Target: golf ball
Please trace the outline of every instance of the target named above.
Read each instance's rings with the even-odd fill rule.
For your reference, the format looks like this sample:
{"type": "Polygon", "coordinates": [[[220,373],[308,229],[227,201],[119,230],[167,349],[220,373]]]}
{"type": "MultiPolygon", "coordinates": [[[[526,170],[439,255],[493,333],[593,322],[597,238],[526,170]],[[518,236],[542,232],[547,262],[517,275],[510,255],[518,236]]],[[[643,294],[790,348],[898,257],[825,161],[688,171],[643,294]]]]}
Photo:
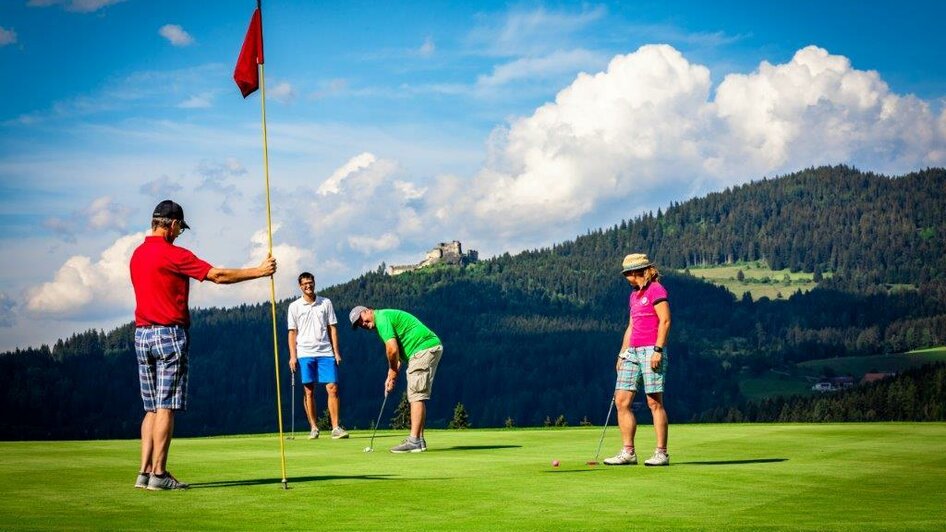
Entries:
{"type": "Polygon", "coordinates": [[[554,467],[558,467],[559,465],[559,461],[557,460],[553,460],[552,462],[552,466],[554,467]]]}

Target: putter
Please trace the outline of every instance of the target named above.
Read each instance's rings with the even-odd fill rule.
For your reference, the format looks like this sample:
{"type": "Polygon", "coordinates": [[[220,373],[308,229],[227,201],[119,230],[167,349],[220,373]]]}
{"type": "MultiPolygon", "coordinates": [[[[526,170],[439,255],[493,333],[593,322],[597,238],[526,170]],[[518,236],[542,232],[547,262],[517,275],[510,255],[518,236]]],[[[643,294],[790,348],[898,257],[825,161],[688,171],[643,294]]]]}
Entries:
{"type": "Polygon", "coordinates": [[[294,437],[295,405],[296,394],[295,387],[295,372],[291,372],[291,406],[291,428],[290,435],[285,439],[289,440],[293,440],[296,438],[294,437]]]}
{"type": "Polygon", "coordinates": [[[380,411],[376,422],[374,428],[371,438],[369,446],[364,449],[363,452],[373,452],[373,443],[378,426],[385,407],[386,401],[388,396],[388,392],[386,390],[380,411]]]}
{"type": "Polygon", "coordinates": [[[596,453],[594,461],[588,461],[586,465],[598,465],[598,461],[602,444],[609,421],[612,410],[615,403],[614,397],[612,397],[606,419],[599,442],[596,453]]]}

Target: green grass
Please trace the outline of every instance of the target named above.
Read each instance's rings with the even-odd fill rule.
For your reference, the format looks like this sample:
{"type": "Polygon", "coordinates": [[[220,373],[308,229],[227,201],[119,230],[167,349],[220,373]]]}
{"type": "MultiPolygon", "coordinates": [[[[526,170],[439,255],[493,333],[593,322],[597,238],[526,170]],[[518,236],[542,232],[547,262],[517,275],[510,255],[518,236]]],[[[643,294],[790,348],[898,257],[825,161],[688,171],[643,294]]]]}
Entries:
{"type": "Polygon", "coordinates": [[[807,395],[815,393],[809,389],[822,376],[826,367],[836,375],[854,375],[855,384],[859,383],[864,374],[871,371],[886,372],[897,372],[935,362],[946,361],[946,346],[912,351],[906,353],[820,359],[800,363],[782,372],[770,371],[760,376],[750,376],[740,379],[740,392],[749,399],[760,399],[768,397],[791,395],[807,395]]]}
{"type": "MultiPolygon", "coordinates": [[[[187,492],[150,492],[132,489],[138,452],[136,441],[34,442],[0,442],[0,529],[155,529],[496,530],[503,527],[513,530],[743,529],[848,530],[941,529],[946,517],[946,454],[942,453],[946,423],[677,425],[671,427],[671,468],[586,466],[593,456],[602,428],[444,431],[428,431],[429,452],[396,456],[385,451],[403,435],[380,432],[373,453],[362,453],[370,434],[358,430],[349,441],[295,439],[285,442],[290,490],[280,489],[279,441],[274,435],[174,440],[170,469],[194,486],[187,492]],[[557,469],[549,464],[554,458],[562,462],[557,469]]],[[[640,426],[638,444],[642,454],[654,445],[652,427],[640,426]]],[[[609,428],[602,454],[616,451],[620,441],[615,427],[609,428]]]]}
{"type": "MultiPolygon", "coordinates": [[[[690,274],[725,288],[738,297],[742,296],[744,292],[749,292],[754,301],[764,297],[771,299],[786,299],[797,291],[806,292],[817,286],[812,273],[792,272],[788,269],[772,270],[762,261],[755,261],[747,263],[739,263],[689,268],[690,274]],[[737,278],[739,270],[743,272],[744,280],[740,282],[737,278]]],[[[824,274],[825,279],[831,277],[831,272],[824,274]]]]}

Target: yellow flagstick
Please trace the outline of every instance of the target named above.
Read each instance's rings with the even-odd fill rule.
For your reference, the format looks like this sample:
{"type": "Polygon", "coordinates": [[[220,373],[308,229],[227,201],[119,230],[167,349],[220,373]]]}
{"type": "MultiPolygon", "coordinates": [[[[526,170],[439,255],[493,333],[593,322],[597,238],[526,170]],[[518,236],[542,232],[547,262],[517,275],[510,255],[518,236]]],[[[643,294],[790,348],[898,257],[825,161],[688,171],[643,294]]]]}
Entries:
{"type": "MultiPolygon", "coordinates": [[[[288,483],[286,471],[285,449],[283,433],[283,424],[281,402],[280,365],[278,350],[276,315],[275,288],[274,277],[270,275],[271,309],[275,373],[277,410],[280,448],[282,480],[283,488],[288,490],[288,483]]],[[[264,68],[264,64],[259,64],[260,92],[261,97],[264,171],[265,178],[269,255],[272,256],[273,244],[268,159],[268,151],[266,117],[264,68]]]]}

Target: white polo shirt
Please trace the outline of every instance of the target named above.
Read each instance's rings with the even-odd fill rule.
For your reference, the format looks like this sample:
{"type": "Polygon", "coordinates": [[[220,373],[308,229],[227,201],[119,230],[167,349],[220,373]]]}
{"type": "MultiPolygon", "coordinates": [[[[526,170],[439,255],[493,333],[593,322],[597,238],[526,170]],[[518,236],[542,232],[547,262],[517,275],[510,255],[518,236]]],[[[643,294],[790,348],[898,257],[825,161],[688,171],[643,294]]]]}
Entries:
{"type": "Polygon", "coordinates": [[[337,321],[333,306],[330,299],[317,295],[315,300],[310,303],[301,297],[290,304],[287,311],[288,330],[297,330],[297,357],[327,357],[334,356],[329,334],[329,325],[336,325],[337,321]]]}

